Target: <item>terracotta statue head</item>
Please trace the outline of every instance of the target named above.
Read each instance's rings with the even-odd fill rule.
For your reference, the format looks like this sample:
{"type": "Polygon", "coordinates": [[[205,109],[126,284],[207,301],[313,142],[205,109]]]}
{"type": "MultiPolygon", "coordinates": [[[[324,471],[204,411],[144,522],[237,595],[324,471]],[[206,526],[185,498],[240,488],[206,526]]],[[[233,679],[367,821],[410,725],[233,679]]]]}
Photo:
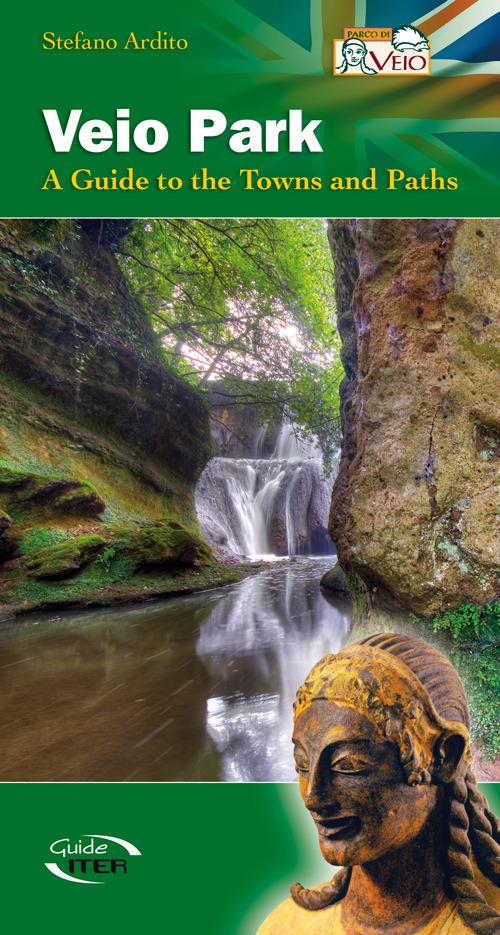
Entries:
{"type": "MultiPolygon", "coordinates": [[[[474,933],[500,932],[500,917],[486,901],[474,881],[472,858],[484,876],[500,885],[498,826],[476,784],[470,765],[469,713],[466,696],[455,669],[441,653],[420,639],[387,633],[374,635],[318,662],[297,692],[294,708],[295,721],[293,741],[301,795],[318,831],[320,850],[327,861],[343,868],[326,887],[316,890],[293,885],[292,898],[305,909],[320,910],[347,896],[353,866],[374,866],[393,852],[402,855],[414,851],[421,856],[427,839],[438,849],[445,890],[454,898],[463,921],[474,933]]],[[[417,868],[408,866],[409,875],[417,868]]]]}

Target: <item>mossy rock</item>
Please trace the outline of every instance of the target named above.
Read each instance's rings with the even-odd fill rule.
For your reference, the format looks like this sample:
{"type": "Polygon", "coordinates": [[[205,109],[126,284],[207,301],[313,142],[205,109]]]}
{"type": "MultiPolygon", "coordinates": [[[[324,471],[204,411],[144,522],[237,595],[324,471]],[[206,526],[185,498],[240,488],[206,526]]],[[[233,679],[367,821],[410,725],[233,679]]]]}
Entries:
{"type": "Polygon", "coordinates": [[[28,558],[32,558],[38,554],[40,550],[59,545],[71,538],[75,534],[67,530],[56,527],[44,525],[33,525],[22,532],[20,539],[20,551],[22,555],[28,558]]]}
{"type": "Polygon", "coordinates": [[[333,568],[327,571],[322,577],[320,581],[320,586],[324,589],[332,593],[340,595],[344,597],[351,597],[351,592],[347,578],[343,570],[339,564],[336,564],[333,568]]]}
{"type": "Polygon", "coordinates": [[[79,571],[89,563],[102,549],[107,541],[102,536],[95,534],[88,534],[71,539],[60,544],[41,549],[33,558],[25,560],[25,566],[28,577],[39,579],[54,579],[67,577],[79,571]]]}
{"type": "Polygon", "coordinates": [[[4,493],[18,488],[25,487],[29,481],[32,475],[25,472],[20,471],[4,466],[0,466],[0,492],[4,493]]]}
{"type": "Polygon", "coordinates": [[[117,530],[118,536],[117,540],[113,539],[113,545],[131,556],[136,570],[150,570],[160,568],[206,567],[215,563],[213,553],[202,538],[177,522],[142,527],[136,530],[117,530]]]}
{"type": "Polygon", "coordinates": [[[85,515],[98,514],[104,511],[106,505],[93,485],[85,481],[67,483],[63,489],[54,494],[51,505],[56,512],[65,513],[83,514],[85,515]]]}
{"type": "Polygon", "coordinates": [[[58,476],[52,477],[39,474],[23,472],[4,466],[0,468],[0,494],[3,494],[7,504],[45,507],[57,513],[66,513],[88,515],[95,515],[101,513],[107,506],[93,485],[87,481],[76,481],[72,479],[58,476]]]}
{"type": "Polygon", "coordinates": [[[16,532],[12,530],[12,519],[5,511],[0,510],[0,564],[13,558],[19,554],[19,536],[16,532]]]}
{"type": "Polygon", "coordinates": [[[5,532],[9,529],[12,524],[12,520],[10,516],[4,511],[0,510],[0,536],[3,536],[5,532]]]}

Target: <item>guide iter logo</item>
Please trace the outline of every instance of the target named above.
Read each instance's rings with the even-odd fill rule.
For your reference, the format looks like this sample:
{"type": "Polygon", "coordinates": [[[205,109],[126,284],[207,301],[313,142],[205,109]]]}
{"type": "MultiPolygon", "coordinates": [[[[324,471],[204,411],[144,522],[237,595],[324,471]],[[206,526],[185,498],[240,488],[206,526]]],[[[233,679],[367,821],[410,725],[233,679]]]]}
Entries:
{"type": "Polygon", "coordinates": [[[45,863],[45,867],[53,874],[61,879],[80,884],[101,884],[105,882],[102,875],[122,875],[128,873],[128,860],[126,855],[133,856],[141,856],[141,852],[136,846],[125,840],[114,836],[93,834],[83,834],[77,841],[64,837],[52,842],[49,849],[52,855],[57,855],[57,862],[50,861],[45,863]]]}
{"type": "Polygon", "coordinates": [[[430,74],[430,47],[428,38],[418,29],[411,25],[403,25],[396,28],[345,27],[343,39],[334,39],[333,71],[334,75],[358,76],[388,75],[393,77],[401,75],[417,76],[430,74]]]}

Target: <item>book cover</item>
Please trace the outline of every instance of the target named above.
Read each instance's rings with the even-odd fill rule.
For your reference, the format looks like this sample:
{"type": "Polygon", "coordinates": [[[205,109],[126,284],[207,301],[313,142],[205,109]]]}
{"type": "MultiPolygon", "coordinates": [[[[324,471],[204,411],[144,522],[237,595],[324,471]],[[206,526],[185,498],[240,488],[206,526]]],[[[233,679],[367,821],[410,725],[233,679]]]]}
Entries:
{"type": "Polygon", "coordinates": [[[498,708],[498,469],[499,117],[494,95],[499,67],[499,14],[491,0],[384,2],[194,0],[129,8],[90,2],[83,8],[11,4],[4,12],[0,250],[0,787],[4,820],[2,871],[5,929],[192,933],[227,935],[386,932],[395,935],[499,931],[498,878],[499,745],[498,708]]]}

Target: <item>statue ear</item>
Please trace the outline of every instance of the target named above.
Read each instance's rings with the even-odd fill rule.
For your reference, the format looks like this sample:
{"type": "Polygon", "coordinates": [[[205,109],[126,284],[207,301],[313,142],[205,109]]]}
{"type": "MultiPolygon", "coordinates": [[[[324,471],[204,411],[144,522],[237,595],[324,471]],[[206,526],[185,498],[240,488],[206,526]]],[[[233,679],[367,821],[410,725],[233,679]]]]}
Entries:
{"type": "Polygon", "coordinates": [[[463,755],[465,747],[465,740],[461,734],[455,733],[448,731],[444,731],[436,742],[434,750],[434,776],[442,782],[447,783],[453,780],[463,755]]]}

